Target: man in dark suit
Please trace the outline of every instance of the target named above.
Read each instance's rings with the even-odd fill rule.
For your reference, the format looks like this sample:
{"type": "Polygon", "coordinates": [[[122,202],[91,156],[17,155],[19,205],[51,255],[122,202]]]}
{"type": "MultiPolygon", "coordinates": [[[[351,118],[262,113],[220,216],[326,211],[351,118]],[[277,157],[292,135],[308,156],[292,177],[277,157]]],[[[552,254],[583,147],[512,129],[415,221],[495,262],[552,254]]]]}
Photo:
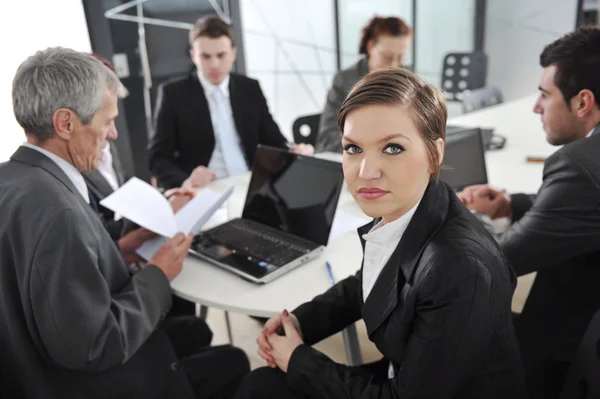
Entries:
{"type": "Polygon", "coordinates": [[[541,54],[541,65],[544,69],[539,88],[541,93],[533,111],[540,114],[549,143],[564,146],[545,161],[543,184],[536,195],[517,194],[510,197],[487,186],[472,186],[458,195],[470,209],[490,218],[512,217],[512,225],[499,239],[500,245],[519,275],[537,271],[537,276],[522,313],[515,322],[530,390],[534,398],[557,398],[580,341],[593,315],[600,307],[600,198],[600,56],[600,27],[585,27],[567,35],[548,45],[541,54]]]}
{"type": "MultiPolygon", "coordinates": [[[[161,187],[170,188],[183,186],[201,187],[213,179],[246,172],[252,164],[257,144],[286,148],[286,140],[271,116],[265,98],[257,81],[231,72],[236,56],[236,51],[231,28],[227,23],[216,17],[201,18],[190,31],[190,55],[198,70],[187,77],[167,83],[159,89],[155,115],[155,133],[149,145],[149,167],[161,187]]],[[[292,145],[292,151],[308,155],[312,154],[312,148],[304,145],[292,145]]]]}
{"type": "Polygon", "coordinates": [[[178,275],[193,237],[178,234],[164,245],[142,270],[132,275],[113,241],[92,208],[89,193],[81,172],[95,169],[107,142],[117,137],[114,121],[118,115],[117,98],[124,95],[125,89],[114,74],[89,55],[62,48],[52,48],[37,53],[22,63],[14,77],[12,93],[15,117],[26,133],[27,143],[18,149],[8,162],[0,165],[0,309],[0,352],[2,356],[0,389],[4,397],[33,398],[118,398],[131,397],[158,398],[231,397],[239,379],[249,368],[244,353],[234,348],[222,348],[179,359],[165,333],[157,327],[171,305],[170,281],[178,275]]]}

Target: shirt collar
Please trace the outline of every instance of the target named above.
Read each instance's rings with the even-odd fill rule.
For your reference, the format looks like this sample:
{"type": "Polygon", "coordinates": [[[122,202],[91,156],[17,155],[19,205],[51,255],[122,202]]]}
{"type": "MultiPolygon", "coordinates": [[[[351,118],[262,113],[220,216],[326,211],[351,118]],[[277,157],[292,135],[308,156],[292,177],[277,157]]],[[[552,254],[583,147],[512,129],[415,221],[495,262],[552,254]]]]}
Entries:
{"type": "Polygon", "coordinates": [[[370,232],[364,235],[363,238],[367,243],[383,244],[400,239],[408,226],[421,201],[421,198],[415,206],[414,206],[407,212],[399,218],[392,222],[384,225],[382,225],[382,221],[372,228],[370,232]]]}
{"type": "Polygon", "coordinates": [[[204,90],[206,96],[208,97],[217,89],[221,91],[228,99],[229,96],[229,87],[230,75],[227,75],[223,81],[218,85],[216,85],[204,78],[204,77],[198,69],[197,72],[198,78],[204,90]]]}
{"type": "Polygon", "coordinates": [[[586,136],[586,138],[589,138],[592,134],[593,136],[594,131],[599,127],[596,127],[592,129],[586,136]]]}
{"type": "Polygon", "coordinates": [[[53,153],[42,148],[29,143],[23,143],[23,147],[24,146],[37,151],[41,153],[51,159],[66,175],[86,202],[89,203],[89,198],[88,189],[84,179],[80,172],[71,164],[62,158],[53,153]]]}

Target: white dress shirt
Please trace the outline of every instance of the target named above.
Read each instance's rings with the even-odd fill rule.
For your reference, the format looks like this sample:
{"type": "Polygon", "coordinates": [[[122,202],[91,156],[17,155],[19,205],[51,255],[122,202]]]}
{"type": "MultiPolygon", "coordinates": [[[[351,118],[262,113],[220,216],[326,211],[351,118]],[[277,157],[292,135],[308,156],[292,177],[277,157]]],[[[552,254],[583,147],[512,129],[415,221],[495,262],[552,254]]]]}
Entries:
{"type": "Polygon", "coordinates": [[[71,164],[57,155],[50,152],[42,148],[29,143],[23,143],[23,146],[30,148],[39,152],[43,154],[52,160],[66,175],[73,184],[77,190],[81,195],[85,201],[85,202],[89,204],[89,198],[88,189],[84,179],[80,172],[71,164]]]}
{"type": "Polygon", "coordinates": [[[399,243],[417,208],[421,200],[419,200],[415,206],[399,218],[392,222],[384,225],[381,222],[372,228],[368,233],[361,237],[366,241],[365,245],[364,262],[362,276],[363,301],[366,301],[380,273],[399,243]]]}
{"type": "MultiPolygon", "coordinates": [[[[365,246],[364,261],[362,275],[362,280],[363,302],[365,302],[373,288],[376,281],[385,265],[389,260],[394,251],[398,245],[421,201],[421,198],[415,206],[399,218],[392,222],[384,225],[380,222],[367,233],[361,237],[366,241],[365,246]]],[[[394,370],[391,361],[388,370],[388,379],[394,378],[394,370]]]]}
{"type": "MultiPolygon", "coordinates": [[[[198,71],[198,77],[203,89],[208,103],[214,134],[218,134],[218,128],[215,126],[219,123],[214,118],[219,113],[215,112],[216,106],[212,95],[214,90],[220,90],[223,95],[228,99],[230,98],[229,87],[230,76],[228,75],[218,86],[207,80],[203,77],[200,71],[198,71]]],[[[226,165],[222,149],[218,137],[215,137],[215,145],[209,164],[206,166],[215,173],[217,178],[227,177],[229,174],[226,165]]],[[[235,126],[230,102],[228,100],[225,105],[227,109],[226,112],[231,119],[231,125],[235,126]]],[[[238,148],[226,149],[229,151],[240,151],[243,157],[243,150],[238,136],[238,148]]]]}
{"type": "Polygon", "coordinates": [[[118,177],[113,165],[113,158],[110,147],[110,143],[107,143],[106,147],[103,150],[103,156],[99,163],[97,168],[98,172],[102,175],[111,187],[115,192],[119,187],[118,177]]]}

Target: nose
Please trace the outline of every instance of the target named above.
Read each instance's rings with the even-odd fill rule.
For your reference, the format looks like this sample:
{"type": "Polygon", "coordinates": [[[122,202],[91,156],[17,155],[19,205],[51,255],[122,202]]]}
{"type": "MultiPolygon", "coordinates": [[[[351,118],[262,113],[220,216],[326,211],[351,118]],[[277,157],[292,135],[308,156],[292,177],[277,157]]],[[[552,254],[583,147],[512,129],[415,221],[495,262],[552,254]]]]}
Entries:
{"type": "Polygon", "coordinates": [[[215,57],[214,57],[210,59],[209,64],[210,68],[212,69],[216,69],[218,68],[220,63],[218,59],[215,57]]]}
{"type": "Polygon", "coordinates": [[[365,155],[362,160],[360,165],[359,176],[361,179],[368,180],[372,180],[377,179],[381,177],[381,166],[379,157],[375,155],[371,156],[365,155]]]}
{"type": "Polygon", "coordinates": [[[540,104],[540,100],[539,97],[535,104],[533,108],[533,112],[538,114],[542,114],[542,108],[540,104]]]}
{"type": "Polygon", "coordinates": [[[118,137],[118,132],[115,125],[113,123],[113,125],[109,130],[107,136],[107,140],[112,141],[116,140],[118,137]]]}

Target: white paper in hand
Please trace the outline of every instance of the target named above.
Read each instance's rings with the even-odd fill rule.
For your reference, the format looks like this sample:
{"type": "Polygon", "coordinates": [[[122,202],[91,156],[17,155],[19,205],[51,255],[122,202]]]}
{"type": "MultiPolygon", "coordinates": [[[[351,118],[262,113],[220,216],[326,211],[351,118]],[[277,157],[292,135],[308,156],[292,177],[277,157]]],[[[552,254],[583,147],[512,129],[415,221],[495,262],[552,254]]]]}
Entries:
{"type": "Polygon", "coordinates": [[[168,201],[159,191],[149,184],[135,177],[133,177],[116,191],[101,201],[101,205],[119,214],[142,227],[166,237],[173,237],[178,231],[173,211],[168,201]]]}
{"type": "MultiPolygon", "coordinates": [[[[198,194],[178,211],[175,217],[177,225],[177,231],[186,234],[198,234],[203,226],[229,197],[233,191],[233,187],[231,187],[222,194],[218,194],[208,188],[198,194]]],[[[156,237],[145,242],[136,252],[138,255],[147,260],[151,259],[154,255],[167,240],[165,237],[156,237]]]]}

